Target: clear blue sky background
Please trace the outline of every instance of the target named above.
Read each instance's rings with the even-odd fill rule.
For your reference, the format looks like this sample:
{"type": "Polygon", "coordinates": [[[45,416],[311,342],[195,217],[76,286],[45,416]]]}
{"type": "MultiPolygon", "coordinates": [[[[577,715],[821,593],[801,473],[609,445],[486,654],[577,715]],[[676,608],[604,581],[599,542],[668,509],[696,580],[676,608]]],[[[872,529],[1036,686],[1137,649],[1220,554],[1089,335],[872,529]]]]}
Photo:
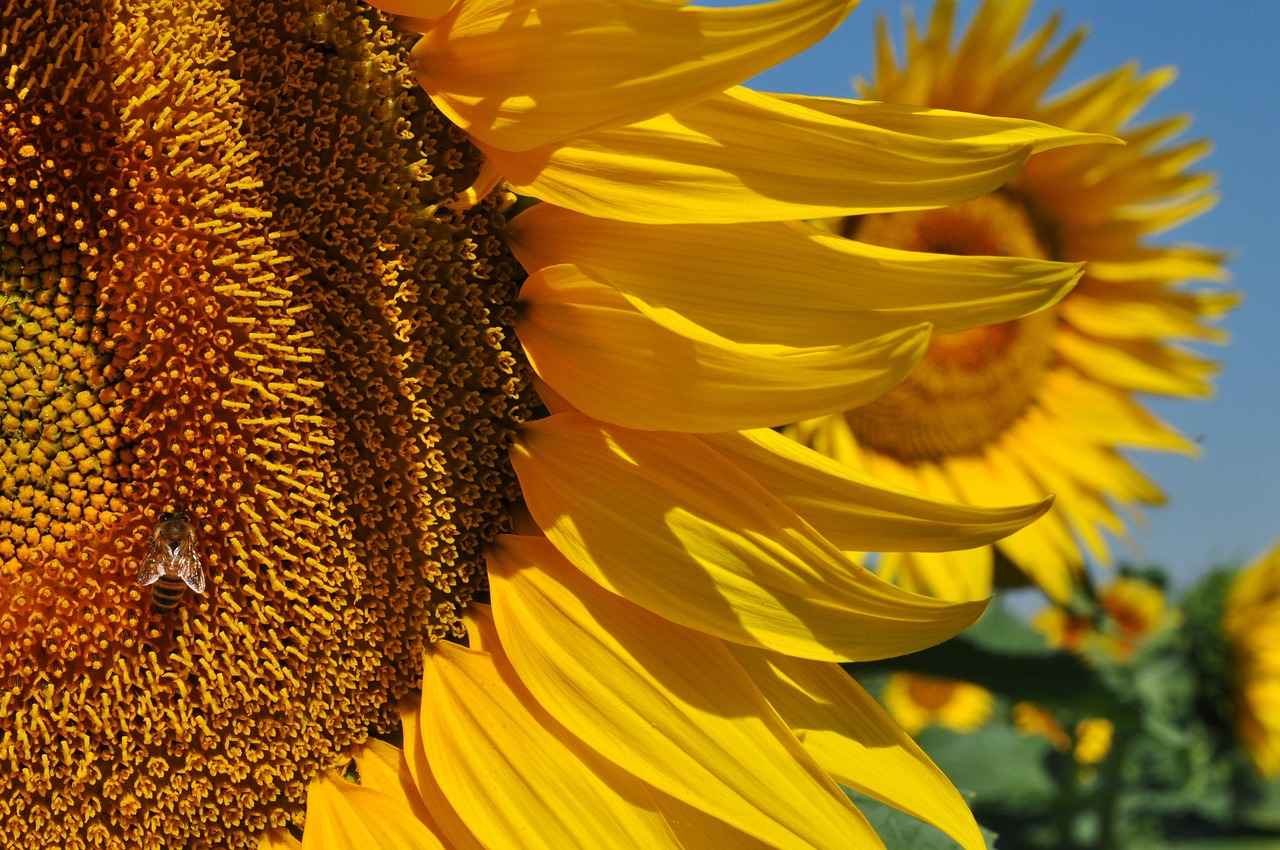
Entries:
{"type": "MultiPolygon", "coordinates": [[[[1132,59],[1147,69],[1171,64],[1179,70],[1179,79],[1156,98],[1140,118],[1190,112],[1195,120],[1190,136],[1211,138],[1216,149],[1200,166],[1219,174],[1222,201],[1207,214],[1159,238],[1229,249],[1234,256],[1229,268],[1246,301],[1223,325],[1234,335],[1231,344],[1216,352],[1225,363],[1215,399],[1205,402],[1153,400],[1150,408],[1202,444],[1201,459],[1143,453],[1133,455],[1141,467],[1167,490],[1169,505],[1151,511],[1149,528],[1136,536],[1140,551],[1132,560],[1152,560],[1169,568],[1183,587],[1211,565],[1254,558],[1280,538],[1280,253],[1280,13],[1280,0],[1062,0],[1036,4],[1028,26],[1035,26],[1056,9],[1064,12],[1064,32],[1088,24],[1090,36],[1062,77],[1063,88],[1132,59]]],[[[812,49],[750,82],[757,89],[848,97],[854,75],[871,76],[875,18],[886,14],[900,46],[902,0],[864,0],[840,29],[812,49]]],[[[930,3],[915,2],[916,18],[927,19],[930,3]]],[[[975,0],[962,0],[961,21],[967,21],[975,0]]]]}

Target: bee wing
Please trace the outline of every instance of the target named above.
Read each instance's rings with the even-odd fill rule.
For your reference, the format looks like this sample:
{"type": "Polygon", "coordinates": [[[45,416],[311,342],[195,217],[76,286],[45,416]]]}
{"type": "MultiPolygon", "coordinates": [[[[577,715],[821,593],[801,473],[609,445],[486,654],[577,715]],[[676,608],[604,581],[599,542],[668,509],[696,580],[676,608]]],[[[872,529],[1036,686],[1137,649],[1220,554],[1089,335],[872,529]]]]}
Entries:
{"type": "Polygon", "coordinates": [[[180,543],[172,562],[172,573],[179,578],[193,591],[198,594],[204,594],[206,583],[205,573],[203,568],[194,536],[189,536],[180,543]]]}
{"type": "Polygon", "coordinates": [[[150,551],[142,563],[137,576],[137,583],[142,586],[146,586],[152,584],[159,579],[163,571],[162,563],[167,557],[162,544],[153,543],[150,551]]]}

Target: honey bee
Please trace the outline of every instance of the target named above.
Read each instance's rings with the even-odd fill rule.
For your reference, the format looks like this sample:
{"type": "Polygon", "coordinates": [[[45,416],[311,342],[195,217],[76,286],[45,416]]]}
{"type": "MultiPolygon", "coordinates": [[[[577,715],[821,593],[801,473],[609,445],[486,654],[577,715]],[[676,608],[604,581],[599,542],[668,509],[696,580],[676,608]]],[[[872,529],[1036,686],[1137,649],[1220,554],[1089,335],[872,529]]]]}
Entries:
{"type": "Polygon", "coordinates": [[[164,615],[176,608],[187,588],[199,594],[205,591],[205,575],[196,541],[195,529],[186,512],[163,512],[151,535],[151,548],[138,573],[137,581],[140,586],[154,585],[152,592],[153,612],[164,615]]]}

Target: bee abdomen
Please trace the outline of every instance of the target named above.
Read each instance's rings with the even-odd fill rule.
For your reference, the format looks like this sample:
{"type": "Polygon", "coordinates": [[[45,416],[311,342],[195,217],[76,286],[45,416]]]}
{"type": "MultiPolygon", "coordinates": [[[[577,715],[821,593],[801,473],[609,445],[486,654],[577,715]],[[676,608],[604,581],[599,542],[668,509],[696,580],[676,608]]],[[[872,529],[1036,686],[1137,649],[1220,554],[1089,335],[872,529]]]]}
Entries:
{"type": "Polygon", "coordinates": [[[185,593],[186,585],[179,579],[168,576],[160,576],[152,586],[153,602],[153,612],[160,614],[166,614],[175,609],[185,593]]]}

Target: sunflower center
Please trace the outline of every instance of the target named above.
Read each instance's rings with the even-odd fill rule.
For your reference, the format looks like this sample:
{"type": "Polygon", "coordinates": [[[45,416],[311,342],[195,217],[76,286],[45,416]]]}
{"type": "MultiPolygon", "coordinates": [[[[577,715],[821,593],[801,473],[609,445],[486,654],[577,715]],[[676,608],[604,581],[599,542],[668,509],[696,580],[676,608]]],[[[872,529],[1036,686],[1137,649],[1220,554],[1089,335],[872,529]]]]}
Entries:
{"type": "Polygon", "coordinates": [[[480,158],[420,95],[407,61],[411,40],[356,1],[91,3],[18,0],[6,9],[0,45],[11,67],[0,92],[0,733],[1,821],[21,847],[253,847],[264,827],[301,823],[307,783],[370,732],[394,724],[394,701],[418,683],[425,643],[462,630],[459,617],[483,577],[481,549],[501,530],[516,487],[504,446],[524,413],[522,364],[511,341],[516,268],[501,242],[498,201],[458,215],[444,205],[474,178],[480,158]],[[208,583],[202,596],[189,590],[165,613],[136,579],[150,553],[167,557],[189,538],[186,522],[155,536],[162,512],[184,512],[208,583]]]}
{"type": "MultiPolygon", "coordinates": [[[[855,435],[864,445],[906,463],[918,463],[949,456],[980,453],[1024,415],[1051,361],[1056,314],[1051,308],[1014,321],[933,337],[922,361],[904,382],[872,403],[850,410],[845,415],[855,435]]],[[[908,250],[959,255],[1014,256],[1045,259],[1051,255],[1024,205],[1005,194],[993,194],[944,209],[865,216],[846,221],[845,235],[871,244],[908,250]]]]}

